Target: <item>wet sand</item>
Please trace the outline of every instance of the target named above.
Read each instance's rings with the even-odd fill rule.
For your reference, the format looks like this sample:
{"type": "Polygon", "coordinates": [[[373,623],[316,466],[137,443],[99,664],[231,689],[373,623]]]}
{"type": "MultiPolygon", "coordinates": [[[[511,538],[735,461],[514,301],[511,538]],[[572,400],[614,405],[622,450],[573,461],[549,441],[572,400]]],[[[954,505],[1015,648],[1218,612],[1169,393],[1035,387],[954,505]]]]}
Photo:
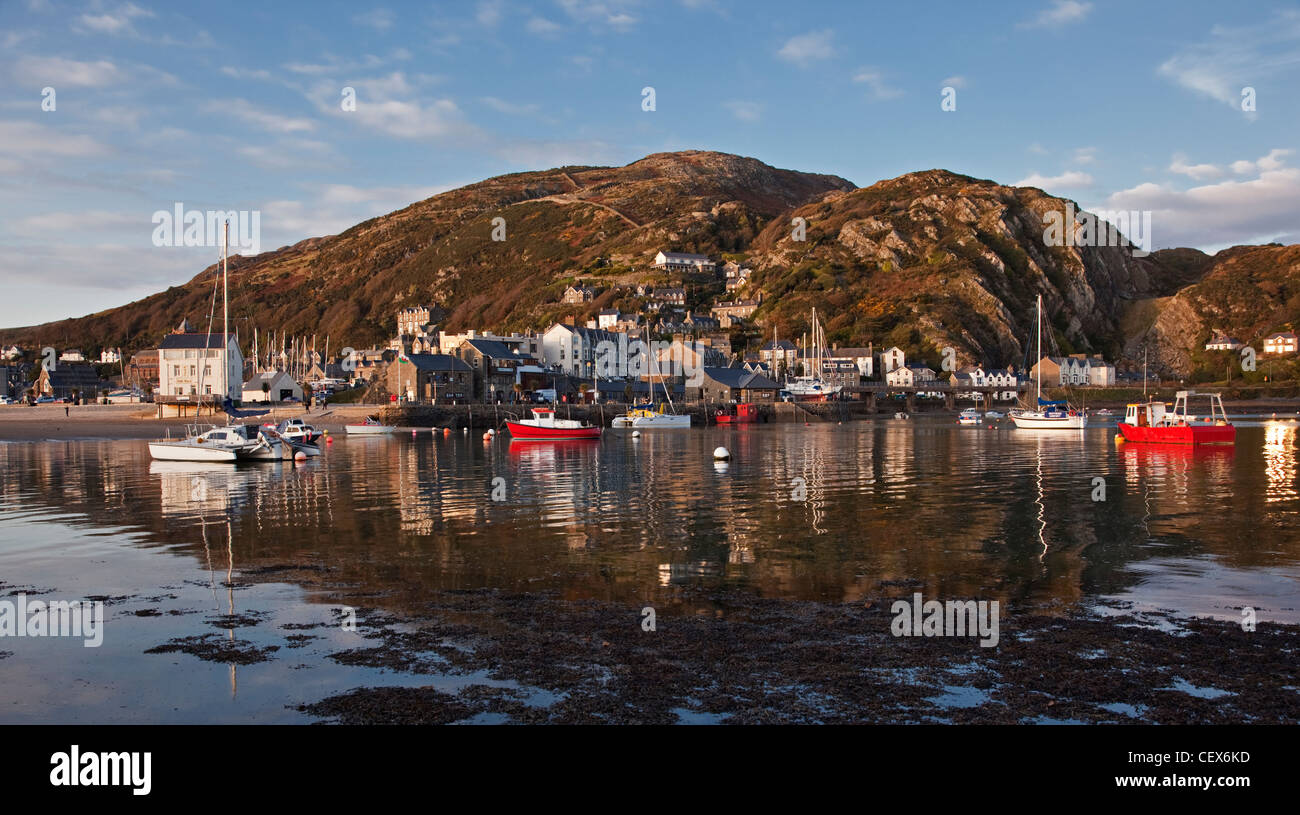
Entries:
{"type": "Polygon", "coordinates": [[[659,609],[654,632],[642,630],[640,609],[489,590],[443,593],[427,600],[427,614],[400,618],[361,608],[361,633],[373,644],[332,654],[332,660],[420,674],[485,672],[491,679],[520,683],[517,689],[474,684],[453,695],[432,687],[362,687],[298,708],[327,721],[350,724],[431,724],[488,719],[513,723],[1074,723],[1296,723],[1300,718],[1294,650],[1300,643],[1300,629],[1263,623],[1252,633],[1229,621],[1142,616],[1012,615],[1003,619],[999,645],[983,649],[973,637],[899,638],[890,634],[892,600],[907,598],[907,589],[895,589],[865,603],[831,604],[769,600],[742,594],[710,595],[726,609],[725,616],[672,616],[672,609],[659,609]]]}

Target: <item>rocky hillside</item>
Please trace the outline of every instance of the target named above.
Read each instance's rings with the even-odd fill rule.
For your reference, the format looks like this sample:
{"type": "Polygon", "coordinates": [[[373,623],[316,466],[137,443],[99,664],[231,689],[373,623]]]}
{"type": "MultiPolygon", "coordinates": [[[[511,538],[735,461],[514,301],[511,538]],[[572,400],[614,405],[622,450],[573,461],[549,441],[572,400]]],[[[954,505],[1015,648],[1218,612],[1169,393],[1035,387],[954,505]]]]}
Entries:
{"type": "MultiPolygon", "coordinates": [[[[745,248],[770,219],[829,192],[853,189],[843,178],[773,168],[754,159],[713,152],[688,151],[653,155],[623,167],[571,167],[501,176],[429,198],[393,213],[363,222],[339,235],[312,239],[251,258],[231,258],[231,313],[237,325],[332,337],[359,347],[388,339],[394,331],[394,311],[409,304],[433,304],[445,312],[447,327],[524,327],[552,317],[564,288],[578,275],[621,281],[645,272],[654,253],[661,248],[717,254],[745,248]],[[495,218],[504,218],[505,240],[492,240],[495,218]]],[[[130,304],[89,316],[32,327],[0,331],[0,341],[32,346],[73,342],[89,351],[102,346],[147,347],[184,318],[205,326],[217,267],[212,265],[186,284],[130,304]]]]}
{"type": "Polygon", "coordinates": [[[1096,352],[1113,356],[1122,345],[1119,317],[1128,301],[1163,294],[1185,276],[1185,271],[1168,268],[1157,259],[1135,258],[1128,246],[1057,247],[1044,244],[1044,215],[1053,210],[1064,213],[1067,202],[1033,188],[1014,188],[935,169],[880,182],[868,188],[831,194],[792,213],[807,220],[806,241],[797,241],[788,222],[772,223],[754,242],[750,257],[767,302],[758,315],[776,323],[787,337],[806,331],[806,313],[815,305],[827,316],[825,325],[829,342],[853,343],[870,338],[879,346],[896,345],[921,351],[936,363],[944,346],[956,348],[959,363],[984,360],[997,365],[1023,365],[1032,340],[1036,294],[1044,295],[1044,349],[1051,353],[1096,352]]]}
{"type": "MultiPolygon", "coordinates": [[[[756,272],[744,295],[765,297],[756,315],[765,339],[774,325],[783,338],[796,338],[807,330],[810,308],[819,308],[831,343],[897,345],[937,363],[944,346],[956,348],[959,363],[1024,364],[1032,347],[1035,296],[1044,295],[1047,353],[1097,352],[1113,359],[1135,351],[1145,335],[1168,349],[1170,370],[1189,369],[1211,326],[1252,337],[1297,318],[1296,247],[1242,247],[1210,256],[1192,249],[1163,250],[1141,259],[1124,246],[1048,246],[1044,240],[1044,216],[1071,203],[1034,188],[1016,188],[940,170],[913,173],[860,189],[842,178],[773,168],[754,159],[713,152],[690,151],[652,155],[623,167],[571,167],[501,176],[432,197],[332,236],[315,238],[252,258],[232,258],[231,307],[236,326],[331,336],[335,347],[383,342],[393,334],[395,310],[413,304],[432,305],[446,328],[516,329],[542,326],[575,310],[559,302],[566,285],[582,279],[606,291],[577,316],[611,305],[631,305],[614,287],[654,279],[651,260],[659,248],[745,261],[756,272]],[[792,217],[807,223],[804,241],[792,234],[792,217]],[[494,228],[502,224],[505,240],[493,240],[494,228]]],[[[129,305],[77,319],[0,332],[0,342],[34,346],[72,342],[92,352],[101,346],[150,347],[183,317],[204,325],[217,269],[211,266],[187,283],[129,305]]],[[[722,286],[691,284],[689,302],[700,309],[722,295],[722,286]]]]}
{"type": "Polygon", "coordinates": [[[1225,352],[1204,352],[1205,341],[1218,329],[1261,351],[1263,338],[1272,333],[1300,326],[1300,245],[1286,246],[1274,244],[1262,246],[1237,246],[1211,256],[1203,255],[1204,268],[1198,281],[1179,290],[1175,295],[1143,305],[1141,318],[1134,321],[1126,351],[1137,359],[1145,342],[1155,367],[1159,370],[1184,377],[1202,372],[1216,379],[1223,379],[1225,352]]]}

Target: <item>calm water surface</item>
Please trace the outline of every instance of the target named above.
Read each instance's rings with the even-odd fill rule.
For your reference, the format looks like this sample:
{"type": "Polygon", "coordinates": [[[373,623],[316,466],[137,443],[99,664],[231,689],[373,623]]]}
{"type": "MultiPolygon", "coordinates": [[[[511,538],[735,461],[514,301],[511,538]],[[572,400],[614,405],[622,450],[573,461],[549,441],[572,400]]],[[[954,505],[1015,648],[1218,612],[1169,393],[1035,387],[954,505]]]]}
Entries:
{"type": "Polygon", "coordinates": [[[920,590],[928,597],[998,599],[1016,612],[1129,606],[1238,619],[1241,606],[1256,607],[1260,619],[1300,624],[1300,504],[1295,423],[1241,426],[1235,450],[1115,445],[1104,427],[1077,434],[962,428],[945,421],[920,419],[813,426],[778,425],[626,435],[608,431],[600,442],[522,444],[463,435],[340,439],[308,464],[205,465],[151,462],[145,441],[0,443],[0,594],[54,599],[109,596],[104,646],[84,649],[79,639],[0,639],[0,721],[307,721],[292,706],[363,684],[495,684],[482,676],[433,678],[337,664],[324,655],[361,642],[335,625],[309,631],[316,639],[291,649],[285,625],[333,622],[338,597],[291,582],[265,582],[280,566],[307,564],[374,597],[372,605],[400,613],[435,589],[498,588],[721,615],[696,588],[728,587],[768,597],[840,602],[920,590]],[[271,661],[237,668],[181,654],[144,654],[169,639],[208,633],[281,648],[271,661]],[[719,444],[732,451],[730,464],[712,460],[719,444]],[[232,624],[230,612],[259,618],[232,624]]]}

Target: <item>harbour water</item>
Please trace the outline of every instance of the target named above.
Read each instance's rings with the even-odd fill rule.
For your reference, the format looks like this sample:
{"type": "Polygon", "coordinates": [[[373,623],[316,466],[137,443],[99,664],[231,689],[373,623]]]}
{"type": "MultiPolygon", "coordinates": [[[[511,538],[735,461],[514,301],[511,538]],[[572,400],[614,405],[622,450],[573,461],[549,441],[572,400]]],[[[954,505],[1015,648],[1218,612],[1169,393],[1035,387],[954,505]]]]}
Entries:
{"type": "Polygon", "coordinates": [[[468,435],[340,439],[312,461],[229,465],[152,462],[142,440],[0,443],[0,599],[101,599],[105,604],[104,644],[92,649],[71,638],[0,638],[0,722],[310,722],[298,706],[359,686],[515,686],[486,672],[429,674],[338,660],[358,635],[340,624],[343,606],[366,600],[360,615],[406,614],[434,593],[490,589],[638,609],[654,606],[664,616],[744,614],[713,598],[725,590],[773,600],[852,604],[893,585],[931,597],[997,599],[1010,614],[1112,613],[1116,608],[1238,620],[1247,605],[1264,621],[1300,625],[1300,500],[1295,423],[1262,422],[1240,426],[1236,448],[1115,447],[1110,428],[1067,433],[960,427],[945,419],[760,426],[642,434],[608,432],[597,442],[520,443],[468,435]],[[235,642],[255,659],[197,658],[191,649],[158,647],[185,640],[201,650],[235,642]],[[717,446],[729,448],[730,462],[713,461],[717,446]]]}

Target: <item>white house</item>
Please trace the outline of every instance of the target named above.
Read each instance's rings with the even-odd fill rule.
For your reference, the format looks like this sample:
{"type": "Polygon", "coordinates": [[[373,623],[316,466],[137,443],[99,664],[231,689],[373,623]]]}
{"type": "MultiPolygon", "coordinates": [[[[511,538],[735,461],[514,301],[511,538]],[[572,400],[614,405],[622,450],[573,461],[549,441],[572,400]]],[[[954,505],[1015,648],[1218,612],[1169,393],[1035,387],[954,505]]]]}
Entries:
{"type": "Polygon", "coordinates": [[[242,397],[242,374],[244,361],[234,334],[227,335],[224,342],[221,334],[193,333],[175,333],[165,336],[159,346],[159,388],[157,392],[165,397],[188,396],[204,396],[227,397],[234,402],[242,397]]]}
{"type": "Polygon", "coordinates": [[[911,387],[928,382],[936,381],[936,375],[934,371],[926,366],[914,364],[893,369],[886,374],[886,380],[889,385],[911,387]]]}
{"type": "Polygon", "coordinates": [[[100,362],[106,364],[118,364],[121,360],[120,349],[110,348],[101,350],[100,358],[100,362]]]}
{"type": "Polygon", "coordinates": [[[83,352],[79,349],[70,349],[60,354],[58,358],[58,362],[77,363],[86,362],[83,352]]]}
{"type": "Polygon", "coordinates": [[[896,347],[892,347],[881,353],[881,371],[886,374],[905,366],[905,355],[901,348],[896,347]]]}
{"type": "Polygon", "coordinates": [[[303,389],[286,371],[269,370],[256,374],[242,385],[242,399],[243,403],[282,402],[292,397],[301,401],[304,397],[303,389]]]}
{"type": "Polygon", "coordinates": [[[620,312],[616,309],[607,309],[599,312],[597,316],[597,324],[598,328],[607,330],[615,327],[620,322],[620,312]]]}
{"type": "Polygon", "coordinates": [[[1099,357],[1077,354],[1068,357],[1043,357],[1030,371],[1031,380],[1038,377],[1038,371],[1041,367],[1043,382],[1063,386],[1069,385],[1080,386],[1112,386],[1116,383],[1115,367],[1099,357]]]}
{"type": "Polygon", "coordinates": [[[706,273],[713,273],[716,267],[714,262],[704,255],[685,253],[659,251],[654,260],[654,265],[657,269],[665,271],[696,271],[706,273]]]}
{"type": "Polygon", "coordinates": [[[1263,353],[1267,355],[1292,355],[1297,353],[1297,334],[1290,332],[1283,332],[1274,334],[1266,338],[1263,343],[1263,353]]]}
{"type": "Polygon", "coordinates": [[[1204,346],[1205,350],[1216,351],[1236,351],[1244,347],[1244,343],[1237,339],[1217,332],[1204,346]]]}
{"type": "Polygon", "coordinates": [[[589,328],[555,323],[542,335],[541,350],[541,359],[547,366],[576,377],[593,377],[596,370],[596,353],[598,345],[603,342],[613,343],[613,347],[618,348],[618,337],[616,333],[597,328],[589,328]]]}

